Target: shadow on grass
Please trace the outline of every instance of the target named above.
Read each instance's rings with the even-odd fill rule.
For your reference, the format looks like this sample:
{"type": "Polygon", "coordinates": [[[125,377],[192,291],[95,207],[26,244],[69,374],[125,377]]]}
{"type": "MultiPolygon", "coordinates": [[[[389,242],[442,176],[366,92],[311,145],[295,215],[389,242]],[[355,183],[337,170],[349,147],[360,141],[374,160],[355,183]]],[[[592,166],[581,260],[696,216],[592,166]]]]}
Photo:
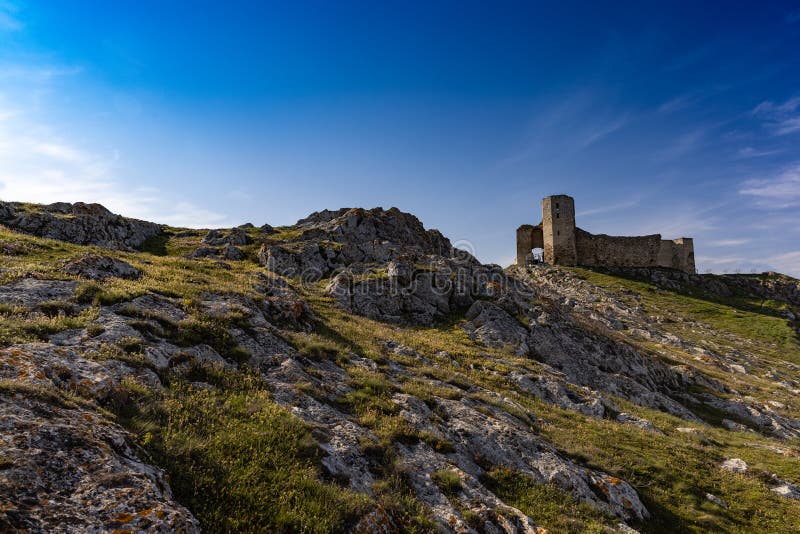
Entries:
{"type": "Polygon", "coordinates": [[[167,251],[166,246],[169,240],[171,234],[166,231],[157,235],[149,237],[139,248],[140,251],[152,254],[158,256],[167,256],[167,251]]]}

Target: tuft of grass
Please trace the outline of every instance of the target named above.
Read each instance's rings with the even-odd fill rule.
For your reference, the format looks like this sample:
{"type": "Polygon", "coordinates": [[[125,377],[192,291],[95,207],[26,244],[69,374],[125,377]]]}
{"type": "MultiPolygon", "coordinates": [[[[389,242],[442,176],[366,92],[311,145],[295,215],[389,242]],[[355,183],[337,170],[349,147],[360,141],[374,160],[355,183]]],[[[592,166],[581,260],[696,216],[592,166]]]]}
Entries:
{"type": "Polygon", "coordinates": [[[85,357],[97,361],[115,360],[123,362],[135,368],[147,368],[155,370],[155,366],[145,355],[141,350],[143,347],[135,343],[136,338],[122,338],[130,340],[121,345],[118,343],[103,343],[98,350],[85,352],[85,357]]]}
{"type": "Polygon", "coordinates": [[[103,305],[111,305],[129,300],[133,298],[131,294],[106,288],[95,282],[82,282],[76,289],[73,298],[77,303],[84,304],[91,304],[96,306],[103,305]]]}
{"type": "Polygon", "coordinates": [[[106,329],[102,324],[93,323],[86,326],[86,333],[88,337],[93,338],[98,336],[104,333],[106,329]]]}
{"type": "Polygon", "coordinates": [[[0,395],[21,396],[27,399],[34,399],[43,402],[67,408],[75,407],[75,400],[65,393],[57,389],[27,382],[12,379],[0,378],[0,395]]]}
{"type": "Polygon", "coordinates": [[[70,316],[74,314],[75,310],[74,304],[69,302],[58,300],[51,301],[40,302],[37,307],[42,313],[49,317],[70,316]]]}
{"type": "Polygon", "coordinates": [[[142,352],[144,349],[144,343],[141,339],[131,336],[126,336],[121,338],[116,341],[116,345],[120,348],[125,352],[129,354],[142,352]]]}
{"type": "Polygon", "coordinates": [[[430,478],[445,495],[452,496],[458,493],[462,488],[462,484],[459,476],[456,471],[449,469],[442,469],[431,473],[430,478]]]}
{"type": "Polygon", "coordinates": [[[339,356],[346,354],[346,352],[341,346],[318,334],[313,334],[297,333],[292,332],[287,334],[291,343],[295,348],[299,355],[313,361],[323,361],[325,360],[336,361],[339,356]]]}

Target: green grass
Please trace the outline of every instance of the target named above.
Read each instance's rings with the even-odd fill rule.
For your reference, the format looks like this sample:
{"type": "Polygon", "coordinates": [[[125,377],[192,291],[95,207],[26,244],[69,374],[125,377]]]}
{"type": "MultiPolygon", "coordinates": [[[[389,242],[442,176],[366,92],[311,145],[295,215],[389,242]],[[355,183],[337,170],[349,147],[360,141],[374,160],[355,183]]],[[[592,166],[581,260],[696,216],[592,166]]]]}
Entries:
{"type": "Polygon", "coordinates": [[[530,517],[539,525],[551,532],[582,534],[607,532],[606,526],[613,523],[613,519],[588,504],[575,502],[569,494],[550,484],[539,484],[528,476],[503,467],[497,467],[487,472],[481,479],[482,483],[506,503],[517,508],[530,517]]]}
{"type": "MultiPolygon", "coordinates": [[[[713,330],[720,332],[729,332],[748,339],[759,341],[772,347],[770,351],[772,355],[800,364],[800,344],[797,334],[784,318],[777,316],[781,306],[776,303],[752,298],[738,297],[721,299],[708,295],[693,295],[663,290],[647,282],[620,277],[580,268],[570,269],[591,283],[610,290],[629,289],[641,296],[641,302],[645,310],[652,315],[663,315],[668,317],[678,315],[709,325],[713,330]]],[[[674,326],[683,336],[691,336],[691,332],[681,326],[674,326]]]]}
{"type": "Polygon", "coordinates": [[[268,237],[268,241],[271,242],[275,241],[278,242],[285,242],[295,240],[299,238],[302,234],[303,230],[295,228],[289,227],[275,227],[275,233],[270,234],[268,237]]]}
{"type": "MultiPolygon", "coordinates": [[[[635,526],[643,532],[738,532],[757,526],[759,532],[787,532],[800,530],[800,507],[771,493],[758,477],[734,475],[718,468],[723,458],[731,457],[765,457],[763,451],[757,452],[748,444],[765,439],[702,426],[706,439],[673,431],[679,426],[689,426],[686,422],[663,413],[635,406],[615,398],[628,411],[651,421],[666,432],[664,436],[607,421],[598,421],[550,407],[542,414],[550,423],[542,433],[567,455],[625,480],[633,485],[653,517],[635,526]],[[703,498],[707,491],[726,501],[731,506],[727,510],[712,504],[703,498]]],[[[756,460],[753,473],[758,473],[760,468],[767,468],[791,480],[797,480],[798,470],[795,459],[773,456],[769,463],[756,460]]]]}
{"type": "MultiPolygon", "coordinates": [[[[449,416],[440,400],[466,398],[487,415],[502,409],[554,444],[565,456],[628,481],[635,487],[654,518],[635,526],[643,532],[800,532],[800,506],[770,493],[759,474],[766,470],[794,483],[800,481],[800,461],[756,447],[752,444],[798,447],[753,433],[734,433],[712,426],[699,426],[706,437],[677,433],[674,428],[691,425],[683,420],[613,398],[621,409],[654,422],[662,435],[552,407],[524,394],[507,376],[510,371],[541,372],[538,362],[474,344],[463,330],[464,317],[455,315],[433,327],[400,327],[345,314],[323,293],[324,282],[300,290],[317,320],[314,333],[280,332],[305,360],[335,362],[347,372],[350,391],[333,400],[307,383],[296,387],[344,410],[375,435],[363,450],[374,457],[376,482],[372,498],[351,492],[345,480],[330,482],[320,466],[321,454],[309,428],[271,399],[261,378],[247,370],[229,371],[196,365],[188,355],[181,362],[182,376],[161,372],[163,391],[153,391],[128,378],[114,391],[106,407],[137,437],[144,459],[166,469],[176,498],[198,517],[206,531],[345,532],[361,514],[380,504],[406,532],[432,532],[430,512],[416,499],[398,459],[398,445],[424,442],[445,455],[454,451],[453,443],[413,428],[391,397],[400,392],[416,396],[444,421],[449,416]],[[725,457],[741,457],[752,465],[752,474],[734,476],[717,468],[725,457]],[[402,343],[422,353],[428,361],[387,351],[384,340],[402,343]],[[372,360],[378,367],[370,372],[350,362],[350,352],[372,360]],[[729,510],[718,508],[703,498],[706,491],[728,501],[729,510]],[[389,378],[389,364],[403,366],[405,375],[389,378]],[[210,388],[193,387],[192,382],[209,383],[210,388]]],[[[0,305],[0,345],[37,340],[66,329],[87,327],[87,336],[102,335],[102,327],[93,323],[99,306],[125,302],[149,292],[176,297],[189,318],[176,322],[131,312],[130,323],[146,336],[157,335],[184,347],[204,342],[240,364],[249,360],[228,330],[250,328],[245,316],[210,317],[200,313],[199,302],[221,292],[259,300],[254,287],[263,269],[251,262],[240,262],[230,270],[208,260],[190,260],[180,257],[200,245],[203,230],[178,238],[178,229],[169,229],[163,237],[145,244],[142,251],[111,253],[144,271],[140,279],[81,283],[70,302],[45,303],[38,311],[0,305]]],[[[637,300],[619,290],[632,289],[649,315],[680,316],[708,325],[710,333],[693,332],[693,323],[677,322],[658,326],[689,339],[735,349],[744,338],[756,368],[778,366],[793,380],[800,380],[800,373],[782,364],[800,361],[796,334],[779,314],[782,304],[737,298],[726,301],[658,289],[644,282],[576,269],[588,281],[615,292],[620,299],[637,300]]],[[[487,466],[483,482],[508,504],[517,507],[552,532],[596,532],[615,521],[557,489],[500,466],[487,466]]],[[[25,236],[0,228],[0,243],[14,244],[12,253],[4,254],[0,283],[10,283],[28,273],[56,279],[75,279],[58,270],[65,261],[96,249],[25,236]]],[[[732,376],[677,349],[633,340],[624,331],[613,334],[670,365],[683,364],[730,384],[743,395],[786,403],[788,415],[799,416],[796,400],[788,391],[772,391],[756,374],[732,376]]],[[[118,359],[134,366],[146,366],[142,341],[135,338],[103,347],[95,359],[118,359]]],[[[21,394],[59,403],[70,397],[49,390],[2,380],[0,394],[21,394]]],[[[453,470],[433,473],[434,482],[455,500],[461,483],[453,470]]],[[[300,230],[283,228],[266,239],[275,243],[299,238],[300,230]]],[[[242,247],[254,259],[260,242],[242,247]]],[[[706,413],[710,422],[719,423],[722,413],[706,413]]]]}
{"type": "Polygon", "coordinates": [[[320,451],[308,428],[299,420],[271,400],[260,378],[252,374],[206,369],[204,378],[215,383],[216,389],[199,389],[180,379],[174,378],[161,395],[128,381],[116,392],[110,406],[139,437],[140,442],[151,457],[168,471],[172,488],[178,500],[191,509],[207,532],[342,532],[369,508],[371,499],[330,483],[320,482],[321,474],[319,467],[320,451]]]}
{"type": "Polygon", "coordinates": [[[52,316],[44,313],[36,312],[31,312],[11,314],[0,314],[0,348],[14,344],[39,341],[47,341],[51,335],[68,330],[82,328],[92,321],[97,318],[98,308],[88,308],[73,316],[58,313],[52,316]]]}
{"type": "Polygon", "coordinates": [[[98,350],[84,353],[84,357],[97,361],[115,360],[123,362],[135,368],[147,368],[156,370],[154,365],[150,361],[142,352],[142,346],[140,341],[133,338],[124,338],[116,343],[103,343],[98,350]]]}
{"type": "Polygon", "coordinates": [[[451,496],[459,492],[462,488],[462,484],[458,473],[449,469],[441,469],[431,473],[431,479],[444,494],[451,496]]]}

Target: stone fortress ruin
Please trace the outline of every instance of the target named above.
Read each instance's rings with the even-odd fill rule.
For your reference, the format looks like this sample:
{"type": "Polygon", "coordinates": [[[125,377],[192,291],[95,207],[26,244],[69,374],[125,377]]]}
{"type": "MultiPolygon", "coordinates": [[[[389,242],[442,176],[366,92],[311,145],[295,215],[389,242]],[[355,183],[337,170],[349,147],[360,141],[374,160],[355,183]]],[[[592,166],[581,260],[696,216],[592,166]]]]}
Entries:
{"type": "Polygon", "coordinates": [[[543,263],[552,265],[602,267],[659,267],[670,268],[689,273],[695,273],[693,239],[685,237],[671,240],[663,240],[660,234],[633,237],[621,236],[595,235],[578,228],[575,223],[574,199],[567,195],[554,195],[542,199],[542,222],[535,226],[526,224],[517,228],[517,265],[527,265],[533,263],[543,263]]]}

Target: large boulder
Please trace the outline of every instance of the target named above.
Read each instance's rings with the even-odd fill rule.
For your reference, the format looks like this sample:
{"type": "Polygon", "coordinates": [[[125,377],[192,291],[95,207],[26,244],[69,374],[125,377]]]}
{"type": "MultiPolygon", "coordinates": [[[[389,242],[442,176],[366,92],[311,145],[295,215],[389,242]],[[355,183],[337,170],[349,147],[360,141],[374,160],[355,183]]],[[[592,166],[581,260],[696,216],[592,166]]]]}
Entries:
{"type": "Polygon", "coordinates": [[[85,254],[79,258],[70,261],[64,266],[64,271],[69,274],[95,280],[99,280],[109,278],[117,278],[134,279],[141,276],[141,271],[124,261],[103,255],[85,254]]]}

